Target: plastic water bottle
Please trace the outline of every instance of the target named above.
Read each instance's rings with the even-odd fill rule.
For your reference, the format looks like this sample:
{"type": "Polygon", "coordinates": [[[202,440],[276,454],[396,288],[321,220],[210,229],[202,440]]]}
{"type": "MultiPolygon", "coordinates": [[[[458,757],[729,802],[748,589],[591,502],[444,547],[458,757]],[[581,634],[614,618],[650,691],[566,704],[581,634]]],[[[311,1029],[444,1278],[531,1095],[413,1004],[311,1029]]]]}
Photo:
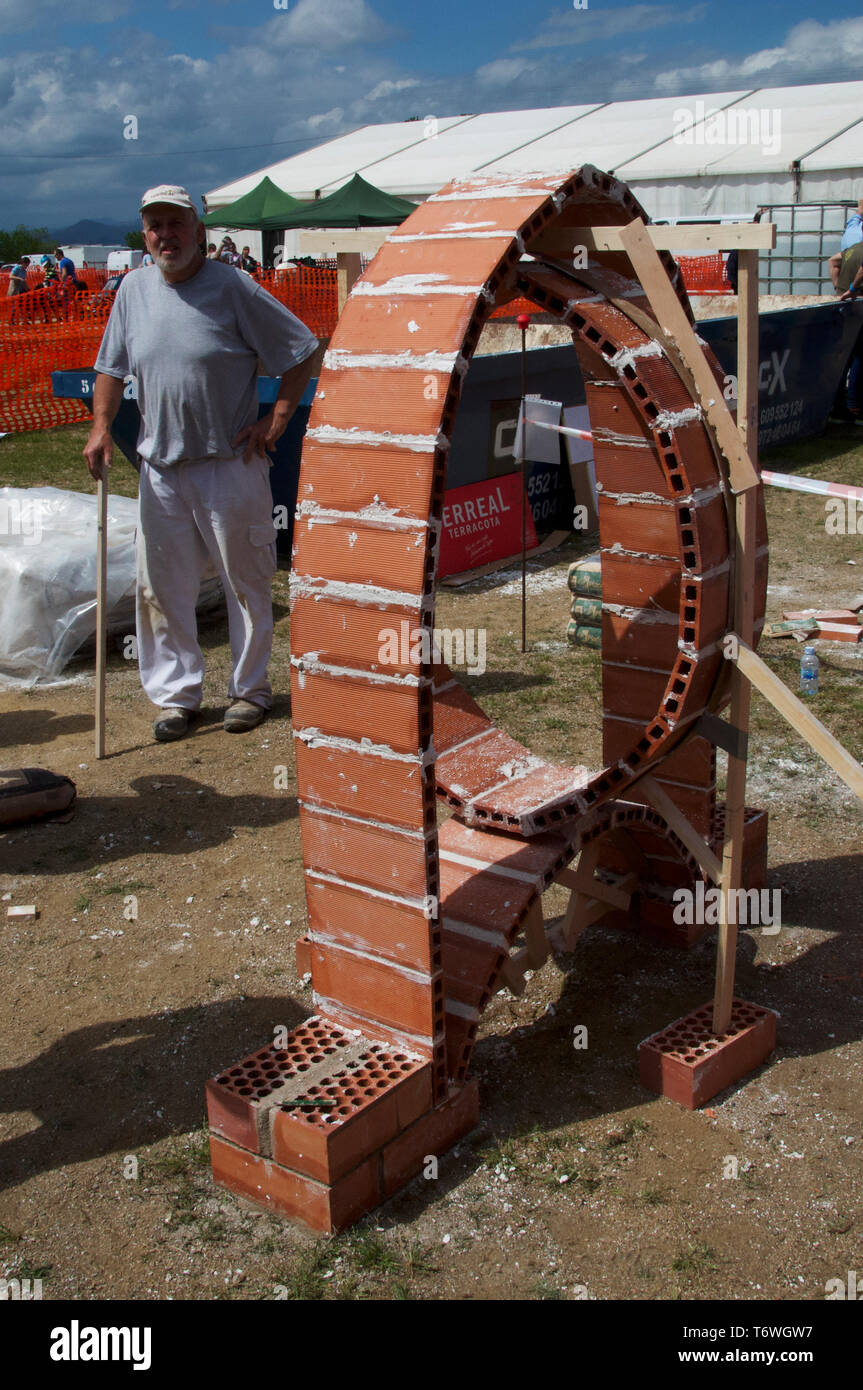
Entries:
{"type": "Polygon", "coordinates": [[[819,660],[814,647],[807,645],[801,658],[800,667],[800,693],[804,698],[818,694],[819,670],[819,660]]]}

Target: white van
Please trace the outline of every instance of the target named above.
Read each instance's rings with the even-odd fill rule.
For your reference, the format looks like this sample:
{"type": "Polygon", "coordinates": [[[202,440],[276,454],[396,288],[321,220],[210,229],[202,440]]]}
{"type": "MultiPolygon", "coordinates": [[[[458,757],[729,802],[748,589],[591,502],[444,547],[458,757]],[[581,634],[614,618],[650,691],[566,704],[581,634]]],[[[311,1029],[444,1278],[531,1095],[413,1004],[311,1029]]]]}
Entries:
{"type": "Polygon", "coordinates": [[[137,268],[141,266],[143,254],[143,250],[126,248],[125,250],[115,250],[110,252],[107,259],[107,270],[112,273],[137,268]]]}

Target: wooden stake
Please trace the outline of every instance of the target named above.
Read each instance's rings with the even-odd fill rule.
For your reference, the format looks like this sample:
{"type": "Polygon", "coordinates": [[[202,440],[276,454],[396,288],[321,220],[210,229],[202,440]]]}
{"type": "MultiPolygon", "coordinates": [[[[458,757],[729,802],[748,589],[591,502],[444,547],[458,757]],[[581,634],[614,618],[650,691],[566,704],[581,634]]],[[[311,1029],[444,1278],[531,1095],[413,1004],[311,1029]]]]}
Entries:
{"type": "Polygon", "coordinates": [[[360,252],[337,252],[337,272],[338,314],[340,316],[354,284],[362,273],[362,256],[360,252]]]}
{"type": "Polygon", "coordinates": [[[105,713],[106,657],[107,623],[106,604],[107,574],[107,516],[108,486],[107,469],[103,463],[101,474],[97,482],[97,564],[96,587],[96,684],[95,707],[95,755],[97,759],[104,758],[106,725],[105,713]]]}
{"type": "Polygon", "coordinates": [[[721,877],[722,867],[719,859],[713,852],[697,830],[679,809],[665,790],[652,776],[648,775],[640,779],[637,785],[640,790],[690,852],[714,883],[718,883],[721,877]]]}
{"type": "MultiPolygon", "coordinates": [[[[732,1012],[737,938],[736,912],[734,922],[729,920],[729,894],[742,886],[747,758],[729,754],[726,790],[725,832],[722,858],[720,914],[712,1031],[719,1035],[729,1028],[732,1012]]],[[[758,438],[758,375],[759,353],[758,290],[758,250],[740,250],[738,264],[738,427],[751,460],[757,460],[758,438]]],[[[755,494],[745,491],[735,497],[734,574],[734,621],[737,634],[748,645],[752,645],[754,630],[756,525],[755,494]]],[[[730,717],[732,727],[746,736],[749,729],[751,688],[738,663],[732,674],[730,717]]]]}
{"type": "MultiPolygon", "coordinates": [[[[759,485],[758,473],[746,446],[754,441],[744,441],[731,416],[719,385],[713,375],[691,325],[664,268],[644,223],[637,219],[620,230],[621,244],[629,257],[636,275],[648,297],[661,328],[674,343],[695,382],[703,411],[713,427],[722,452],[728,460],[732,489],[736,494],[759,485]]],[[[757,257],[757,251],[740,251],[738,260],[741,268],[745,257],[757,257]]],[[[756,284],[756,334],[757,330],[757,288],[756,284]]],[[[753,445],[757,450],[757,434],[753,445]]]]}

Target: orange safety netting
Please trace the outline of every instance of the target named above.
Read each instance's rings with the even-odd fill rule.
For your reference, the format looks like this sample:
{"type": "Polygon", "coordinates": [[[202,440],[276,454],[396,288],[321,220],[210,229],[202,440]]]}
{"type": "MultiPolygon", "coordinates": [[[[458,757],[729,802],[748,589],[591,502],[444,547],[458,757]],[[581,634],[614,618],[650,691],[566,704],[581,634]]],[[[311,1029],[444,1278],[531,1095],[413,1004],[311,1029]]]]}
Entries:
{"type": "Polygon", "coordinates": [[[708,255],[677,258],[685,288],[689,294],[729,294],[734,291],[725,276],[725,262],[722,253],[708,255]]]}
{"type": "MultiPolygon", "coordinates": [[[[111,302],[93,302],[110,275],[105,269],[88,268],[77,272],[88,289],[76,293],[55,287],[42,288],[42,269],[28,271],[29,292],[7,299],[8,274],[0,274],[0,431],[33,430],[90,418],[83,400],[54,398],[49,374],[55,370],[89,370],[95,361],[111,302]]],[[[258,271],[256,280],[304,322],[318,338],[330,338],[339,315],[336,266],[297,266],[284,270],[258,271]]],[[[722,255],[678,258],[687,290],[691,293],[730,293],[722,255]]],[[[516,299],[494,310],[492,318],[513,320],[519,313],[541,314],[541,307],[525,299],[516,299]]]]}

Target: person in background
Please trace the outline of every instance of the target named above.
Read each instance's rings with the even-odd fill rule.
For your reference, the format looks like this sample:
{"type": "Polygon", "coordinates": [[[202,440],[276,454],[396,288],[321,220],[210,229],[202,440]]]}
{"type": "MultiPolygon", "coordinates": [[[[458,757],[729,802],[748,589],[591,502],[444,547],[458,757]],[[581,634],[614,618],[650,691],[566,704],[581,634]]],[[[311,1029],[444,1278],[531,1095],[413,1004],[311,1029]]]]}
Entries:
{"type": "Polygon", "coordinates": [[[145,252],[142,257],[141,266],[150,266],[154,264],[153,258],[149,252],[145,252]]]}
{"type": "Polygon", "coordinates": [[[254,274],[259,267],[257,261],[251,256],[249,247],[244,245],[241,255],[241,268],[249,274],[254,274]]]}
{"type": "MultiPolygon", "coordinates": [[[[836,291],[840,301],[852,302],[863,293],[863,239],[850,245],[841,255],[841,262],[836,284],[836,291]]],[[[855,424],[863,424],[863,327],[861,327],[852,354],[846,382],[846,405],[848,411],[855,424]]]]}
{"type": "Polygon", "coordinates": [[[54,254],[56,258],[61,286],[65,289],[76,291],[81,288],[82,282],[78,279],[75,266],[71,258],[65,256],[62,248],[56,247],[54,254]]]}
{"type": "Polygon", "coordinates": [[[14,265],[10,274],[7,290],[7,297],[13,297],[25,292],[27,288],[26,274],[31,261],[28,256],[22,256],[19,262],[14,265]]]}
{"type": "Polygon", "coordinates": [[[210,242],[207,246],[207,250],[206,255],[208,259],[218,259],[218,251],[216,245],[210,242]]]}
{"type": "Polygon", "coordinates": [[[47,288],[53,288],[58,283],[58,270],[51,256],[47,255],[42,255],[40,263],[43,273],[43,285],[47,288]]]}
{"type": "Polygon", "coordinates": [[[863,198],[859,198],[857,207],[857,211],[848,217],[840,244],[840,250],[829,258],[829,269],[832,283],[835,290],[840,293],[839,288],[839,277],[844,254],[855,245],[863,241],[863,198]]]}

